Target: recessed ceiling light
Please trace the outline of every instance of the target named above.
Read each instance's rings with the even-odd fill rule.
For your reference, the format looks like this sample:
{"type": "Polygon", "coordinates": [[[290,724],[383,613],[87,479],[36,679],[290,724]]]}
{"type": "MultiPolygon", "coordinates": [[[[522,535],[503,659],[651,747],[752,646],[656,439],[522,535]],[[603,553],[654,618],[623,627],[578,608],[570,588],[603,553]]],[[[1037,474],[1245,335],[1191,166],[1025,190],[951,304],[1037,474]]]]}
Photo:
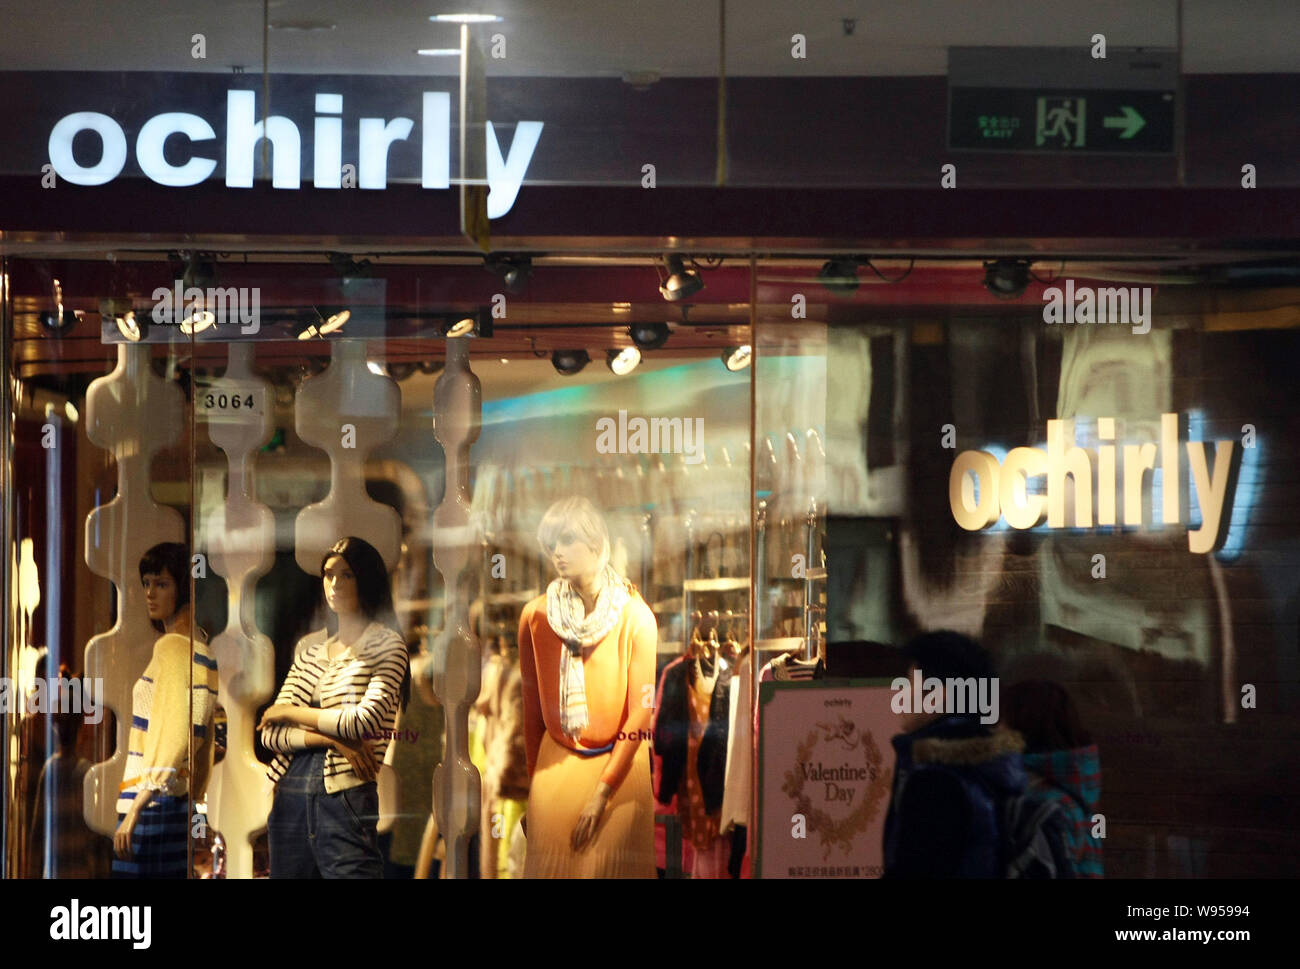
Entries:
{"type": "Polygon", "coordinates": [[[419,49],[415,52],[421,56],[437,57],[438,56],[459,56],[461,52],[459,48],[428,48],[426,49],[419,49]]]}
{"type": "Polygon", "coordinates": [[[623,82],[638,90],[646,90],[661,79],[661,75],[657,71],[649,70],[629,71],[622,75],[623,82]]]}
{"type": "Polygon", "coordinates": [[[449,22],[469,24],[476,23],[501,22],[503,18],[497,15],[477,13],[458,13],[454,14],[440,14],[430,16],[430,20],[436,22],[449,22]]]}

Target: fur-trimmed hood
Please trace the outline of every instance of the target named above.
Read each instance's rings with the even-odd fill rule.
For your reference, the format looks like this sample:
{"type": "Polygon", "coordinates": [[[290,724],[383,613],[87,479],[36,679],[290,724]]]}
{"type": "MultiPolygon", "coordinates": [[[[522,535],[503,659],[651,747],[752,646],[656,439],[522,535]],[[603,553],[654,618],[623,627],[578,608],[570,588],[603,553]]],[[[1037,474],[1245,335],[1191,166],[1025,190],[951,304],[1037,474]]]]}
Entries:
{"type": "Polygon", "coordinates": [[[1008,730],[995,730],[990,735],[956,739],[945,739],[941,737],[931,737],[917,740],[912,746],[914,762],[918,765],[930,763],[957,766],[974,766],[992,761],[1008,754],[1023,754],[1026,745],[1023,736],[1017,732],[1008,730]]]}
{"type": "Polygon", "coordinates": [[[1025,747],[1024,737],[1015,731],[990,729],[971,716],[948,715],[931,722],[913,732],[893,737],[897,758],[897,772],[904,773],[913,769],[946,768],[977,774],[988,788],[1005,793],[1023,792],[1027,780],[1022,754],[1025,747]]]}

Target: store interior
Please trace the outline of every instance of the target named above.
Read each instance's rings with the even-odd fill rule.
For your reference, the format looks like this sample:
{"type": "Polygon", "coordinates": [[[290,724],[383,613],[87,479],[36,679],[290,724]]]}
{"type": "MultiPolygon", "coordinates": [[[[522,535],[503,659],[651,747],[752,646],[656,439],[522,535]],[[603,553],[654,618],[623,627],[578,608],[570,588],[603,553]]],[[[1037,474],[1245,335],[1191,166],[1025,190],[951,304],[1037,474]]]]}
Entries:
{"type": "Polygon", "coordinates": [[[265,874],[266,760],[252,728],[290,666],[296,641],[324,621],[316,563],[339,535],[368,535],[387,560],[416,686],[391,747],[380,828],[390,877],[517,877],[522,870],[512,833],[528,794],[519,766],[517,635],[522,607],[545,591],[551,574],[536,540],[538,521],[554,499],[584,494],[605,514],[615,567],[639,589],[658,625],[656,683],[679,658],[736,695],[719,726],[726,758],[724,803],[701,824],[675,791],[657,791],[657,864],[664,877],[739,877],[751,871],[757,672],[773,664],[776,678],[897,676],[894,648],[923,628],[954,628],[989,643],[1007,676],[1051,676],[1069,685],[1103,745],[1108,813],[1122,820],[1107,847],[1109,875],[1260,873],[1297,843],[1274,801],[1244,796],[1283,756],[1296,709],[1295,588],[1294,474],[1283,457],[1300,437],[1286,364],[1300,347],[1291,267],[1262,254],[988,257],[936,252],[912,256],[521,251],[482,258],[458,253],[118,249],[6,258],[3,300],[12,323],[13,421],[9,659],[23,692],[45,677],[102,678],[109,708],[101,723],[11,714],[9,875],[104,875],[133,684],[151,642],[134,563],[156,541],[182,541],[206,557],[194,576],[194,619],[210,636],[222,671],[216,765],[200,810],[208,823],[192,841],[196,877],[251,877],[265,874]],[[1162,413],[1188,414],[1187,439],[1214,442],[1255,426],[1260,445],[1240,448],[1219,545],[1210,556],[1190,553],[1184,528],[960,529],[949,513],[949,470],[956,452],[1043,445],[1047,420],[1077,417],[1076,441],[1095,446],[1096,418],[1118,418],[1128,441],[1157,440],[1162,413]],[[1153,288],[1152,331],[1043,325],[1044,292],[1068,277],[1077,285],[1153,288]],[[235,302],[159,315],[160,296],[179,281],[182,291],[229,289],[235,302]],[[64,749],[80,765],[80,787],[52,794],[41,767],[64,749]],[[1245,726],[1238,695],[1241,682],[1271,684],[1271,701],[1245,726]],[[462,745],[481,776],[481,800],[461,772],[433,771],[462,745]],[[431,825],[430,790],[454,801],[431,825]],[[1109,585],[1089,575],[1099,553],[1110,563],[1109,585]],[[1207,792],[1201,767],[1207,749],[1217,765],[1207,792]]]}

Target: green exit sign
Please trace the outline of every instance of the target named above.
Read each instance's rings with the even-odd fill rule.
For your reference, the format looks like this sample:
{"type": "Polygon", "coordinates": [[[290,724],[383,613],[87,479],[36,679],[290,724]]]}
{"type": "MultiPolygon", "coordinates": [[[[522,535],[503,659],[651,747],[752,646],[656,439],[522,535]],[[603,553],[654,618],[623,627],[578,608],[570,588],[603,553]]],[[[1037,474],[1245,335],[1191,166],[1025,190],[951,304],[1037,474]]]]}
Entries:
{"type": "Polygon", "coordinates": [[[1021,47],[953,47],[948,49],[948,146],[949,150],[1031,152],[1058,154],[1174,154],[1179,63],[1176,50],[1111,48],[1107,53],[1085,45],[1059,48],[1021,47]]]}
{"type": "Polygon", "coordinates": [[[1031,90],[1019,89],[957,88],[950,90],[948,145],[950,150],[1019,151],[1061,153],[1171,154],[1174,150],[1174,117],[1175,95],[1172,91],[1031,90]]]}

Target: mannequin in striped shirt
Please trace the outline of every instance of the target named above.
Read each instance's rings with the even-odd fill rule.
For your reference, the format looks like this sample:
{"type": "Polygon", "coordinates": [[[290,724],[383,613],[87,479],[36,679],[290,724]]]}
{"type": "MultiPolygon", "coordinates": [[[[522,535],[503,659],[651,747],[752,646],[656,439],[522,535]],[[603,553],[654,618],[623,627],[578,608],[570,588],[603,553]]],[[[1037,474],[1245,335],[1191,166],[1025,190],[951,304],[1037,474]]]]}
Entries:
{"type": "Polygon", "coordinates": [[[265,711],[259,724],[264,745],[277,753],[268,773],[277,786],[268,826],[271,878],[382,878],[383,862],[377,843],[378,801],[376,778],[400,709],[409,693],[408,651],[397,628],[387,570],[378,550],[360,538],[348,537],[335,544],[322,560],[321,572],[330,628],[303,638],[295,649],[295,659],[274,704],[265,711]]]}
{"type": "Polygon", "coordinates": [[[186,878],[189,872],[190,800],[202,800],[213,759],[212,723],[218,694],[217,664],[202,630],[192,623],[190,600],[190,552],[184,544],[163,542],[147,550],[138,566],[150,622],[158,634],[150,661],[133,688],[128,753],[117,803],[119,823],[113,837],[112,875],[116,878],[186,878]]]}

